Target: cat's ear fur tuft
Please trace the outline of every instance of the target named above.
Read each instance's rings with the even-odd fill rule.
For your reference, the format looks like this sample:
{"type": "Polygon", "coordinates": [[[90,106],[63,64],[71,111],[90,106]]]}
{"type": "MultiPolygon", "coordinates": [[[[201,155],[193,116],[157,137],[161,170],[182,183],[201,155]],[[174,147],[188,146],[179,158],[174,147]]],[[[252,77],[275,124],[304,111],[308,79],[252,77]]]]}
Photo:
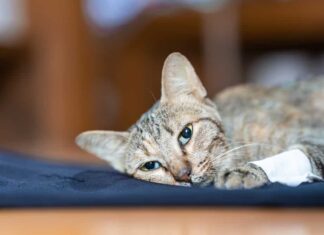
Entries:
{"type": "Polygon", "coordinates": [[[121,172],[125,172],[125,156],[127,143],[129,136],[129,132],[101,131],[87,131],[82,133],[76,137],[76,142],[79,147],[84,150],[97,156],[102,159],[106,161],[115,169],[121,172]]]}
{"type": "Polygon", "coordinates": [[[161,101],[164,102],[175,99],[179,98],[181,96],[192,96],[198,99],[204,99],[207,95],[206,89],[205,89],[197,75],[193,67],[186,57],[179,53],[175,52],[170,54],[165,60],[162,72],[162,82],[161,101]]]}

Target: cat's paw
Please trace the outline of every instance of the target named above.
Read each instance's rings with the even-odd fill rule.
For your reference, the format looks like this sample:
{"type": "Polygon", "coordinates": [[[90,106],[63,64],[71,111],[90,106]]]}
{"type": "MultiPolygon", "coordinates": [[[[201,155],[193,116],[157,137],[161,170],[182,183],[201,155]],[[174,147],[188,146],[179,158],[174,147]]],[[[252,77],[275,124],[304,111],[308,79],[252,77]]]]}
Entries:
{"type": "Polygon", "coordinates": [[[218,176],[214,182],[215,187],[219,188],[232,189],[238,189],[242,188],[249,189],[263,186],[264,185],[269,183],[268,177],[267,176],[263,170],[259,167],[253,164],[247,164],[245,166],[226,171],[218,176]]]}

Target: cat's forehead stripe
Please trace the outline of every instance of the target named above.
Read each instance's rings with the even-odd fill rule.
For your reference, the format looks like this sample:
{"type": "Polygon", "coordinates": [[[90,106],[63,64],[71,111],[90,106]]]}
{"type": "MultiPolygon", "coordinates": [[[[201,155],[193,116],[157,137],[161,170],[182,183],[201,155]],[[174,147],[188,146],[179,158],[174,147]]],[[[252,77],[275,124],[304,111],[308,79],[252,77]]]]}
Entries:
{"type": "Polygon", "coordinates": [[[162,126],[172,137],[174,135],[174,131],[169,127],[165,125],[162,125],[162,126]]]}
{"type": "Polygon", "coordinates": [[[211,122],[219,129],[220,133],[224,134],[224,130],[220,122],[219,122],[208,117],[203,117],[205,118],[200,118],[194,122],[207,121],[211,122]]]}

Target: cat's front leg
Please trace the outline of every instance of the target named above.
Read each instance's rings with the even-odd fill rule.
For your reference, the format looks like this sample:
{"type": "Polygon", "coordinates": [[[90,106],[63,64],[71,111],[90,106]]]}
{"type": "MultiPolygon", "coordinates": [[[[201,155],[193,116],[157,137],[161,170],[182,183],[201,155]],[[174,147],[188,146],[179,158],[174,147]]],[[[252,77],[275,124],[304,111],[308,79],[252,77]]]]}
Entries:
{"type": "Polygon", "coordinates": [[[219,188],[232,189],[236,189],[245,188],[247,189],[259,187],[268,184],[269,182],[268,178],[264,171],[259,167],[253,164],[250,163],[246,164],[246,165],[219,173],[217,177],[215,178],[214,183],[215,187],[219,188]]]}

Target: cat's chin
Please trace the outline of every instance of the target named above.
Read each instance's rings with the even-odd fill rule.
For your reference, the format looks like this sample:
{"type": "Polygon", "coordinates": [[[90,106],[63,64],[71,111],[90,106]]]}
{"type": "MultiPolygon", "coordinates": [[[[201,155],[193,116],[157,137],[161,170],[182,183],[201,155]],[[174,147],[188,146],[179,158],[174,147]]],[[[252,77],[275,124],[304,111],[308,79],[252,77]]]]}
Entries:
{"type": "Polygon", "coordinates": [[[192,186],[192,184],[187,182],[176,182],[175,185],[177,186],[190,187],[192,186]]]}
{"type": "Polygon", "coordinates": [[[204,180],[200,182],[194,182],[190,185],[197,187],[205,187],[209,186],[213,184],[213,179],[208,179],[204,180]]]}
{"type": "Polygon", "coordinates": [[[175,183],[176,186],[191,187],[206,187],[212,185],[213,181],[211,180],[212,181],[198,183],[192,184],[194,183],[180,182],[175,183]]]}

